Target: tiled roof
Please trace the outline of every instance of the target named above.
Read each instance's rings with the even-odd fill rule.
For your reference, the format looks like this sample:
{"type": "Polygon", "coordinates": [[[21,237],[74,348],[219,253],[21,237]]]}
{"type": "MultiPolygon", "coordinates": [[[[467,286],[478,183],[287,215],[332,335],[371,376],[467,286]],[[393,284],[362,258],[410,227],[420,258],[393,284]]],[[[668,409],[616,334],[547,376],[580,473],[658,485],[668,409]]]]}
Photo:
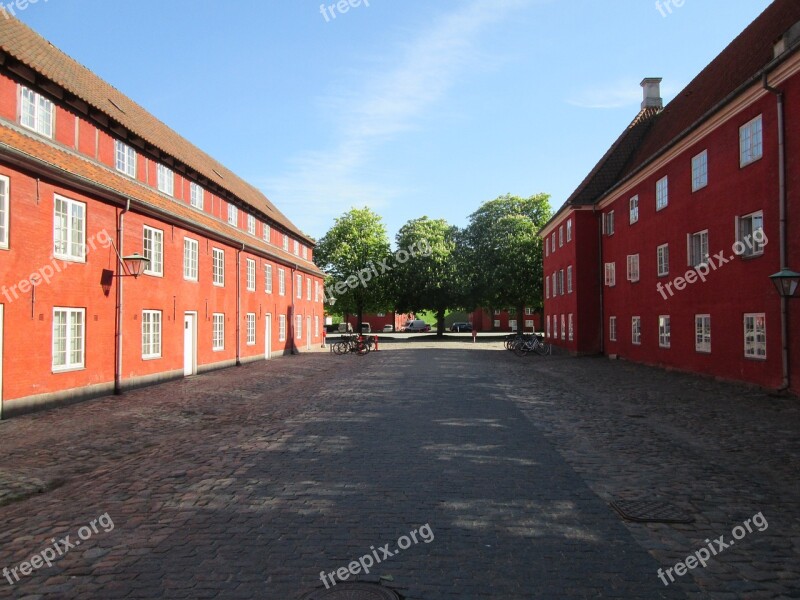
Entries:
{"type": "Polygon", "coordinates": [[[790,28],[800,21],[800,0],[776,0],[726,48],[680,93],[663,110],[647,109],[640,112],[630,125],[616,141],[547,225],[544,230],[568,207],[595,203],[619,183],[642,168],[680,139],[693,126],[701,122],[737,90],[759,74],[773,59],[773,46],[790,28]]]}
{"type": "Polygon", "coordinates": [[[78,154],[42,140],[35,136],[0,124],[0,154],[6,148],[23,154],[32,162],[42,163],[49,169],[83,179],[90,185],[98,185],[125,198],[130,198],[155,209],[170,214],[184,222],[193,224],[227,239],[232,243],[244,244],[271,256],[288,265],[298,265],[308,272],[322,276],[321,271],[312,263],[252,236],[241,230],[230,227],[208,214],[195,209],[180,200],[168,198],[147,185],[120,175],[111,169],[78,154]]]}
{"type": "Polygon", "coordinates": [[[226,190],[304,240],[314,242],[304,234],[259,191],[207,154],[199,149],[156,118],[142,107],[60,50],[15,18],[0,18],[0,49],[85,102],[149,144],[195,171],[203,177],[226,190]]]}

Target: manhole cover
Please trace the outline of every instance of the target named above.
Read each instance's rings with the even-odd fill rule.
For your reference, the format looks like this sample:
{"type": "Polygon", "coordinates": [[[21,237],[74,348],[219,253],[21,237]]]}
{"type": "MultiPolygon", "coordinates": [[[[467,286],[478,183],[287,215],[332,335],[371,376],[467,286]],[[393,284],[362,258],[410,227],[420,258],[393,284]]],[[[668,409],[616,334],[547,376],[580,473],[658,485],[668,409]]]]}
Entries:
{"type": "Polygon", "coordinates": [[[619,500],[611,502],[611,505],[624,519],[635,522],[672,523],[692,523],[695,519],[675,506],[661,501],[643,500],[619,500]]]}
{"type": "Polygon", "coordinates": [[[377,584],[354,582],[356,583],[339,583],[329,589],[324,589],[316,590],[303,597],[303,600],[399,600],[399,596],[392,591],[377,584]]]}

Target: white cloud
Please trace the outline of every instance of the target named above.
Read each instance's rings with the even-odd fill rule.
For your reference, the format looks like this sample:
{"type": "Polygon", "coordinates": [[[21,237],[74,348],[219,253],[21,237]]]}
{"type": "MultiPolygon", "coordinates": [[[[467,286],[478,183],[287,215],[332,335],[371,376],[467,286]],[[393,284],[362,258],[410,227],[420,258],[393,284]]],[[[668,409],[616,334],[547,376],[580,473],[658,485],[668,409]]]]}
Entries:
{"type": "Polygon", "coordinates": [[[335,140],[330,149],[309,151],[293,158],[287,171],[278,176],[262,180],[261,184],[268,196],[287,208],[288,216],[294,220],[301,216],[304,228],[314,231],[324,230],[334,218],[352,206],[369,206],[376,209],[389,203],[404,191],[389,188],[377,172],[369,166],[370,156],[380,144],[414,128],[427,111],[441,102],[460,77],[470,72],[469,68],[477,59],[476,38],[487,25],[507,18],[512,11],[529,5],[533,0],[475,0],[460,10],[446,13],[423,32],[399,49],[400,60],[390,55],[354,74],[352,80],[364,82],[353,89],[330,94],[320,100],[337,119],[331,121],[335,140]]]}

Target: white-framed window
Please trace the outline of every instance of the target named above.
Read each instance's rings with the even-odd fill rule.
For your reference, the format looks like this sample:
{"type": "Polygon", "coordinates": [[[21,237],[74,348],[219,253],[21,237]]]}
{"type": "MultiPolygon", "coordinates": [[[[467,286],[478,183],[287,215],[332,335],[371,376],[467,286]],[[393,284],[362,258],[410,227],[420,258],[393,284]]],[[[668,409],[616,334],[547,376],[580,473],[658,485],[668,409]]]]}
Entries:
{"type": "Polygon", "coordinates": [[[494,321],[493,319],[493,327],[496,328],[500,328],[500,320],[495,319],[494,321]]]}
{"type": "Polygon", "coordinates": [[[303,315],[296,315],[295,319],[296,339],[300,340],[302,339],[303,315]]]}
{"type": "Polygon", "coordinates": [[[534,327],[534,320],[531,319],[531,320],[526,319],[524,323],[525,328],[531,328],[532,331],[534,327]]]}
{"type": "Polygon", "coordinates": [[[658,211],[668,207],[668,187],[669,189],[668,180],[668,176],[665,176],[656,182],[656,210],[658,211]]]}
{"type": "Polygon", "coordinates": [[[149,260],[143,272],[146,274],[159,277],[163,276],[163,231],[145,225],[143,228],[143,256],[149,260]]]}
{"type": "Polygon", "coordinates": [[[198,267],[199,245],[198,241],[187,237],[184,237],[184,252],[183,271],[184,279],[188,281],[198,281],[198,267]]]}
{"type": "Polygon", "coordinates": [[[271,264],[264,264],[265,282],[265,293],[272,294],[273,290],[273,268],[271,264]]]}
{"type": "Polygon", "coordinates": [[[695,344],[697,352],[707,353],[711,353],[711,316],[707,314],[703,315],[695,315],[695,329],[696,331],[695,344]]]}
{"type": "Polygon", "coordinates": [[[494,309],[494,315],[499,315],[501,314],[501,310],[499,309],[494,309]]]}
{"type": "Polygon", "coordinates": [[[613,235],[615,230],[614,223],[614,209],[608,212],[603,214],[603,231],[605,235],[609,236],[613,235]]]}
{"type": "Polygon", "coordinates": [[[58,195],[54,195],[54,245],[53,256],[59,259],[80,262],[85,262],[86,258],[85,244],[86,230],[86,204],[58,195]]]}
{"type": "Polygon", "coordinates": [[[279,315],[279,341],[284,342],[286,341],[287,333],[287,319],[286,315],[281,314],[283,315],[279,315]]]}
{"type": "Polygon", "coordinates": [[[256,313],[246,313],[246,344],[251,346],[256,344],[256,313]]]}
{"type": "Polygon", "coordinates": [[[546,337],[549,338],[550,338],[550,318],[549,316],[545,319],[546,333],[546,337]]]}
{"type": "Polygon", "coordinates": [[[553,339],[557,340],[559,336],[558,331],[558,320],[557,315],[552,315],[553,327],[553,339]]]}
{"type": "Polygon", "coordinates": [[[558,273],[554,272],[551,277],[552,287],[552,294],[554,298],[558,295],[557,278],[557,274],[558,273]]]}
{"type": "Polygon", "coordinates": [[[573,315],[571,312],[568,316],[568,340],[573,342],[574,338],[573,317],[573,315]]]}
{"type": "Polygon", "coordinates": [[[212,248],[212,281],[213,285],[221,287],[225,285],[225,254],[224,250],[216,248],[212,248]]]}
{"type": "Polygon", "coordinates": [[[319,316],[315,314],[314,321],[314,337],[318,339],[320,331],[319,326],[319,316]]]}
{"type": "Polygon", "coordinates": [[[314,283],[314,301],[319,303],[320,299],[320,284],[319,280],[315,280],[314,283]]]}
{"type": "Polygon", "coordinates": [[[531,308],[525,308],[525,315],[528,316],[532,316],[534,313],[533,309],[531,308]]]}
{"type": "Polygon", "coordinates": [[[278,271],[279,287],[279,296],[285,296],[286,288],[285,273],[285,269],[279,267],[278,271]]]}
{"type": "Polygon", "coordinates": [[[671,344],[671,323],[670,316],[662,315],[658,319],[658,324],[659,346],[662,348],[669,348],[671,344]]]}
{"type": "Polygon", "coordinates": [[[512,332],[517,330],[517,320],[515,319],[509,319],[508,326],[509,324],[509,328],[512,332]]]}
{"type": "Polygon", "coordinates": [[[174,196],[174,175],[173,171],[164,165],[160,164],[157,164],[157,188],[162,192],[170,196],[174,196]]]}
{"type": "Polygon", "coordinates": [[[254,292],[256,289],[256,260],[247,258],[246,261],[246,290],[254,292]]]}
{"type": "Polygon", "coordinates": [[[303,292],[303,279],[302,275],[298,274],[296,276],[296,296],[298,299],[302,299],[303,295],[302,290],[303,292]]]}
{"type": "Polygon", "coordinates": [[[224,313],[213,313],[212,318],[212,351],[219,351],[224,350],[225,326],[225,317],[224,313]]]}
{"type": "Polygon", "coordinates": [[[302,245],[302,256],[304,260],[308,260],[308,247],[304,245],[302,245]]]}
{"type": "Polygon", "coordinates": [[[553,231],[551,237],[551,252],[555,253],[556,247],[556,235],[555,231],[553,231]]]}
{"type": "Polygon", "coordinates": [[[545,257],[549,257],[549,244],[547,239],[545,239],[544,244],[545,253],[545,257]]]}
{"type": "Polygon", "coordinates": [[[20,121],[21,125],[38,133],[49,138],[53,138],[55,110],[53,102],[36,92],[26,87],[20,86],[20,121]]]}
{"type": "Polygon", "coordinates": [[[52,368],[53,372],[81,369],[85,367],[85,308],[75,308],[53,307],[52,361],[52,368]]]}
{"type": "Polygon", "coordinates": [[[162,312],[157,310],[142,310],[142,359],[152,359],[161,357],[162,321],[162,312]]]}
{"type": "Polygon", "coordinates": [[[605,285],[609,287],[614,287],[616,282],[615,271],[615,262],[610,262],[605,264],[605,268],[604,275],[605,285]]]}
{"type": "Polygon", "coordinates": [[[283,250],[288,252],[289,250],[289,238],[287,234],[283,234],[282,242],[282,246],[283,250]]]}
{"type": "Polygon", "coordinates": [[[631,338],[632,344],[637,345],[641,345],[641,317],[637,316],[633,316],[631,322],[631,338]]]}
{"type": "Polygon", "coordinates": [[[744,125],[740,129],[740,166],[743,167],[760,159],[763,155],[763,141],[762,116],[760,115],[744,125]]]}
{"type": "Polygon", "coordinates": [[[657,247],[657,275],[661,277],[669,275],[669,244],[664,244],[657,247]]]}
{"type": "Polygon", "coordinates": [[[563,225],[559,227],[558,233],[559,247],[563,247],[564,239],[564,226],[563,225]]]}
{"type": "Polygon", "coordinates": [[[205,192],[203,187],[191,181],[190,186],[190,202],[192,207],[202,210],[204,209],[204,198],[205,192]]]}
{"type": "Polygon", "coordinates": [[[566,241],[569,242],[572,240],[572,221],[570,218],[566,223],[566,241]]]}
{"type": "Polygon", "coordinates": [[[558,274],[558,279],[559,295],[564,295],[564,271],[565,270],[561,269],[558,274]]]}
{"type": "Polygon", "coordinates": [[[571,265],[567,267],[567,293],[569,294],[573,293],[573,269],[571,265]]]}
{"type": "Polygon", "coordinates": [[[127,175],[132,178],[136,178],[136,153],[134,149],[126,144],[119,140],[115,140],[115,160],[116,170],[127,175]]]}
{"type": "Polygon", "coordinates": [[[10,181],[8,177],[0,176],[0,248],[8,248],[9,244],[9,213],[10,181]]]}
{"type": "Polygon", "coordinates": [[[629,224],[633,224],[639,221],[639,196],[637,195],[630,198],[629,203],[629,224]]]}
{"type": "Polygon", "coordinates": [[[253,215],[247,214],[247,229],[249,234],[255,236],[256,234],[256,220],[253,215]]]}
{"type": "Polygon", "coordinates": [[[763,212],[759,211],[737,218],[737,253],[741,256],[749,257],[763,254],[766,239],[764,235],[763,226],[763,212]]]}
{"type": "Polygon", "coordinates": [[[511,316],[515,316],[516,314],[516,309],[514,308],[509,308],[508,310],[508,314],[511,316]]]}
{"type": "Polygon", "coordinates": [[[688,249],[689,266],[696,267],[706,263],[709,257],[709,249],[708,230],[689,234],[687,243],[688,249]]]}
{"type": "Polygon", "coordinates": [[[766,359],[767,354],[766,339],[766,322],[764,313],[752,313],[744,315],[744,356],[748,358],[762,359],[766,359]]]}
{"type": "Polygon", "coordinates": [[[293,240],[294,246],[294,254],[297,256],[301,255],[300,254],[299,243],[297,239],[293,240]]]}
{"type": "Polygon", "coordinates": [[[706,149],[692,158],[692,192],[697,191],[707,186],[708,184],[708,153],[706,149]]]}
{"type": "Polygon", "coordinates": [[[617,320],[616,316],[611,316],[609,319],[609,341],[617,341],[617,320]]]}
{"type": "Polygon", "coordinates": [[[565,315],[561,313],[561,340],[566,340],[566,328],[565,315]]]}
{"type": "Polygon", "coordinates": [[[306,277],[306,284],[307,300],[310,301],[312,300],[312,292],[311,281],[310,277],[306,277]]]}
{"type": "Polygon", "coordinates": [[[639,268],[639,254],[633,255],[627,255],[627,280],[633,282],[638,282],[640,277],[639,268]]]}
{"type": "Polygon", "coordinates": [[[267,223],[263,223],[262,228],[262,239],[266,242],[270,242],[271,238],[271,227],[267,223]]]}
{"type": "Polygon", "coordinates": [[[230,203],[228,205],[228,223],[233,226],[238,226],[238,208],[234,204],[230,203]]]}

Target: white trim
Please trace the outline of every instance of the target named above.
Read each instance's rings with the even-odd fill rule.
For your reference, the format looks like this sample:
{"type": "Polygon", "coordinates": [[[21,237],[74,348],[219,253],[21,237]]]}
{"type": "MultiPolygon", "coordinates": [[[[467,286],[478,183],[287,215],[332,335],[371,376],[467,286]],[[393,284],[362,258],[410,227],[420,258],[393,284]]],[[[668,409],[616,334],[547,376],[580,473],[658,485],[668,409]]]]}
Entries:
{"type": "Polygon", "coordinates": [[[85,369],[86,347],[86,308],[63,307],[55,306],[52,311],[51,346],[51,365],[53,373],[59,373],[85,369]],[[64,334],[64,348],[63,352],[65,361],[62,365],[55,364],[56,354],[56,313],[65,313],[64,334]],[[81,315],[80,350],[80,362],[71,361],[71,357],[73,342],[73,317],[76,315],[81,315]]]}
{"type": "Polygon", "coordinates": [[[163,277],[164,273],[164,231],[147,225],[143,225],[143,235],[142,239],[143,249],[143,255],[150,259],[143,271],[144,274],[157,277],[163,277]],[[154,247],[148,249],[147,240],[147,234],[149,231],[152,235],[151,243],[154,247]],[[155,256],[159,260],[154,260],[155,256]]]}
{"type": "Polygon", "coordinates": [[[72,262],[85,263],[86,259],[87,204],[79,201],[68,198],[59,194],[54,194],[53,211],[53,256],[58,259],[72,262]],[[66,238],[67,253],[58,251],[57,242],[61,234],[57,234],[56,212],[59,201],[65,203],[67,208],[66,221],[63,227],[58,226],[58,229],[64,229],[64,234],[66,238]],[[72,211],[75,206],[82,206],[82,238],[79,243],[80,247],[78,253],[72,252],[74,243],[72,240],[74,232],[72,211]]]}
{"type": "Polygon", "coordinates": [[[10,221],[10,177],[0,175],[0,249],[8,249],[10,241],[9,223],[10,221]]]}
{"type": "Polygon", "coordinates": [[[158,310],[142,310],[141,347],[143,360],[149,360],[161,358],[162,354],[162,337],[163,325],[162,311],[158,310]],[[149,333],[145,333],[145,328],[148,324],[151,329],[149,333]],[[149,334],[149,341],[146,345],[146,338],[149,334]],[[154,341],[157,341],[157,348],[154,341]]]}

